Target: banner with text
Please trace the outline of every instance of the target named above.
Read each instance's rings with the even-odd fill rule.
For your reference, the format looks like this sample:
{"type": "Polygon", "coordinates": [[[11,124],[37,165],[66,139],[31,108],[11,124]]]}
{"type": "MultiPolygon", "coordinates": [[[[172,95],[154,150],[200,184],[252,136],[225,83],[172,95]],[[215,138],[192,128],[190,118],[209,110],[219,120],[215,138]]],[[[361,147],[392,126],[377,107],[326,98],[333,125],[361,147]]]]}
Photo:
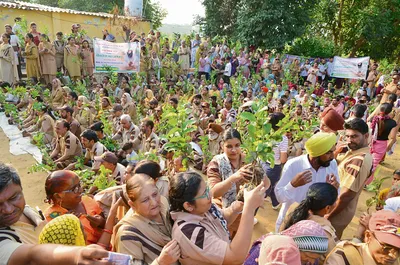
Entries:
{"type": "Polygon", "coordinates": [[[336,56],[334,58],[332,76],[335,77],[339,78],[360,79],[366,79],[367,70],[368,70],[369,61],[370,57],[350,58],[344,58],[336,56]]]}
{"type": "Polygon", "coordinates": [[[95,72],[99,73],[103,72],[114,71],[122,73],[136,72],[140,72],[140,45],[138,42],[126,43],[114,43],[98,39],[94,39],[94,52],[95,68],[95,72]]]}

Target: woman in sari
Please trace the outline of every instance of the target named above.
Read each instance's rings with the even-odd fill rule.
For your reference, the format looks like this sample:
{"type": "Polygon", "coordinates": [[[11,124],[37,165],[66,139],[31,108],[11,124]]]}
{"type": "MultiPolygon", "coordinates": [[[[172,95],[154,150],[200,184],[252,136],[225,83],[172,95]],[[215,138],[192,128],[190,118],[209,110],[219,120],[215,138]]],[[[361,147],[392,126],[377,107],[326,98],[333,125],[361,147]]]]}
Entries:
{"type": "Polygon", "coordinates": [[[250,74],[250,66],[251,62],[248,54],[243,55],[245,56],[239,58],[239,65],[241,68],[243,75],[247,78],[249,78],[250,74]]]}
{"type": "Polygon", "coordinates": [[[40,57],[41,67],[41,72],[46,84],[50,84],[51,82],[55,77],[57,68],[55,56],[56,53],[55,48],[49,41],[49,39],[47,35],[43,34],[41,34],[40,38],[41,42],[39,44],[38,49],[40,57]]]}
{"type": "Polygon", "coordinates": [[[313,85],[311,86],[315,86],[315,84],[317,80],[318,72],[319,72],[318,63],[314,63],[312,67],[308,70],[308,74],[307,81],[308,81],[313,85]]]}
{"type": "Polygon", "coordinates": [[[169,211],[169,205],[167,199],[160,195],[153,179],[147,175],[143,174],[135,174],[134,177],[130,178],[126,185],[126,190],[130,200],[129,204],[132,208],[117,225],[114,229],[114,238],[113,247],[115,252],[131,255],[135,264],[156,265],[160,264],[171,265],[178,265],[177,261],[180,256],[180,248],[176,241],[171,239],[172,226],[169,211]]]}
{"type": "Polygon", "coordinates": [[[15,83],[17,75],[16,74],[16,66],[15,57],[14,53],[13,48],[10,44],[10,35],[6,33],[5,32],[2,36],[2,40],[3,42],[0,46],[0,79],[1,81],[9,83],[10,85],[15,83]]]}
{"type": "Polygon", "coordinates": [[[39,80],[41,75],[40,70],[40,66],[38,49],[37,47],[33,41],[33,37],[31,33],[27,33],[25,39],[26,44],[25,48],[25,52],[21,55],[26,58],[26,67],[27,77],[28,79],[33,78],[37,80],[39,80]]]}
{"type": "Polygon", "coordinates": [[[121,104],[123,108],[123,113],[129,115],[134,123],[136,122],[137,117],[137,113],[136,106],[132,99],[132,98],[129,93],[124,93],[121,100],[121,104]]]}
{"type": "Polygon", "coordinates": [[[186,75],[190,67],[190,62],[189,57],[190,49],[186,46],[186,42],[183,40],[181,41],[181,45],[179,48],[177,54],[178,52],[179,58],[179,62],[184,73],[186,75]]]}
{"type": "Polygon", "coordinates": [[[88,128],[93,124],[94,116],[94,112],[92,108],[91,107],[91,102],[86,98],[87,97],[82,95],[78,97],[77,104],[74,109],[74,117],[80,124],[82,131],[83,131],[88,128]]]}
{"type": "MultiPolygon", "coordinates": [[[[241,134],[235,129],[229,128],[223,134],[223,153],[214,157],[207,167],[207,176],[213,197],[223,209],[230,207],[232,203],[236,200],[236,196],[239,190],[239,187],[250,179],[251,179],[253,173],[245,167],[244,155],[241,150],[241,134]]],[[[232,236],[234,236],[239,226],[240,217],[238,220],[229,227],[232,236]]],[[[265,187],[269,189],[269,181],[265,181],[265,187]]]]}
{"type": "Polygon", "coordinates": [[[47,220],[48,221],[68,213],[73,213],[80,219],[86,235],[86,244],[93,244],[97,243],[101,235],[101,228],[103,228],[105,224],[105,219],[99,205],[93,199],[86,195],[82,196],[82,189],[79,177],[76,173],[68,170],[59,170],[51,173],[47,178],[45,184],[47,200],[51,205],[51,206],[45,210],[44,214],[47,220]]]}
{"type": "Polygon", "coordinates": [[[81,60],[80,55],[79,46],[75,44],[75,38],[73,37],[69,37],[68,40],[68,44],[65,46],[64,51],[64,66],[72,80],[76,81],[81,78],[81,60]]]}
{"type": "MultiPolygon", "coordinates": [[[[373,157],[373,166],[372,171],[374,172],[379,163],[383,162],[386,152],[390,151],[390,148],[388,148],[388,142],[389,138],[396,138],[396,132],[397,125],[396,121],[392,119],[389,115],[393,111],[393,106],[389,103],[384,103],[380,105],[380,113],[373,118],[371,124],[372,134],[371,153],[373,157]]],[[[374,176],[373,173],[366,183],[368,185],[373,180],[374,176]]]]}
{"type": "Polygon", "coordinates": [[[112,109],[112,103],[109,97],[102,97],[101,100],[101,108],[98,112],[97,119],[100,120],[102,116],[108,118],[112,109]]]}
{"type": "Polygon", "coordinates": [[[91,49],[87,40],[84,40],[82,43],[81,55],[82,57],[82,63],[83,77],[88,77],[92,78],[93,77],[94,69],[94,65],[93,54],[91,49]]]}

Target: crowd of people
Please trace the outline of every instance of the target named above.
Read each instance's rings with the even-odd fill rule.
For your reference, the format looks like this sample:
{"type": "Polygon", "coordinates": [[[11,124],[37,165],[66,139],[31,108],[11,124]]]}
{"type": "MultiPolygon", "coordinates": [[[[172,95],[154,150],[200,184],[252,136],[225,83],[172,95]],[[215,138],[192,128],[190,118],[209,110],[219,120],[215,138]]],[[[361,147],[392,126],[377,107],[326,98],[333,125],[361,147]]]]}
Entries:
{"type": "MultiPolygon", "coordinates": [[[[0,48],[0,75],[3,98],[2,110],[7,112],[9,104],[15,106],[19,118],[11,116],[8,122],[19,126],[24,137],[32,137],[34,143],[42,147],[43,161],[50,171],[44,185],[48,207],[42,211],[29,207],[25,201],[19,175],[11,165],[0,164],[0,264],[112,264],[112,252],[129,255],[135,264],[163,265],[178,264],[286,264],[290,265],[311,264],[343,265],[352,264],[398,264],[400,245],[399,184],[400,172],[395,170],[391,188],[382,193],[376,213],[361,215],[358,232],[353,239],[343,238],[343,232],[355,216],[360,195],[364,188],[378,177],[377,169],[387,155],[393,154],[400,123],[400,76],[396,68],[390,73],[380,73],[377,62],[371,62],[365,80],[354,82],[332,78],[332,59],[315,58],[303,61],[251,46],[236,50],[225,41],[213,43],[210,38],[202,38],[198,35],[191,41],[181,40],[179,36],[169,45],[169,39],[154,31],[138,34],[124,26],[126,41],[139,42],[141,46],[140,70],[143,74],[98,75],[94,73],[91,41],[75,23],[69,35],[58,33],[55,42],[37,31],[36,23],[31,23],[23,47],[15,37],[14,28],[6,24],[0,48]],[[246,154],[242,148],[245,139],[250,137],[250,126],[238,126],[249,122],[243,112],[255,113],[254,104],[264,103],[264,125],[271,125],[271,132],[280,133],[279,140],[271,141],[272,152],[268,161],[254,160],[262,169],[262,181],[247,190],[255,175],[254,165],[246,163],[246,154]],[[252,233],[258,208],[267,204],[279,212],[275,230],[252,243],[252,233]],[[18,69],[25,60],[28,82],[21,82],[18,69]],[[90,184],[81,175],[83,169],[94,175],[90,184]],[[94,184],[105,173],[107,188],[94,184]],[[293,121],[293,126],[282,133],[283,123],[293,121]],[[56,71],[64,71],[66,78],[56,78],[56,71]],[[23,95],[12,91],[20,87],[26,87],[23,95]],[[185,136],[177,134],[187,129],[185,136]]],[[[115,37],[104,30],[103,40],[115,41],[115,37]]]]}

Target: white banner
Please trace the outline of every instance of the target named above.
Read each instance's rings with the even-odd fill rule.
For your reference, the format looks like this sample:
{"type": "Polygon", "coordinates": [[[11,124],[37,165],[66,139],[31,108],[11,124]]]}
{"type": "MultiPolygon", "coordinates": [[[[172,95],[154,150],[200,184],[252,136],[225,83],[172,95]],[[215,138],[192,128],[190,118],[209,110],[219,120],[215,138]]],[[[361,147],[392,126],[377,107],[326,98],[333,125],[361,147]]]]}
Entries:
{"type": "Polygon", "coordinates": [[[366,79],[367,77],[366,76],[368,68],[369,62],[370,57],[350,58],[344,58],[336,56],[334,58],[333,66],[332,77],[344,78],[355,79],[366,79]]]}
{"type": "Polygon", "coordinates": [[[111,70],[122,73],[136,72],[140,72],[140,45],[138,42],[124,43],[115,43],[102,40],[98,39],[94,39],[94,49],[95,71],[96,73],[107,72],[111,70]]]}

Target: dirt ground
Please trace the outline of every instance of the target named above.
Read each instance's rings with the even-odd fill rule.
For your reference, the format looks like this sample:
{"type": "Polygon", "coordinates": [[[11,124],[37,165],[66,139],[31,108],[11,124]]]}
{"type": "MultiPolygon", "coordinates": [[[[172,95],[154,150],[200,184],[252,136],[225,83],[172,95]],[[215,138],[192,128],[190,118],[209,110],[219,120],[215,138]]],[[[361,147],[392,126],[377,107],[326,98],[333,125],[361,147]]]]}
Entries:
{"type": "MultiPolygon", "coordinates": [[[[31,155],[25,155],[15,156],[9,153],[9,140],[0,128],[0,146],[3,146],[0,161],[6,163],[12,164],[18,171],[21,177],[22,184],[26,201],[27,204],[33,207],[38,206],[43,210],[47,207],[46,203],[44,201],[46,196],[45,194],[44,185],[47,174],[42,172],[32,174],[28,173],[29,168],[36,162],[31,155]]],[[[274,231],[276,218],[277,220],[278,211],[273,210],[270,203],[267,202],[264,208],[259,210],[257,216],[258,222],[255,226],[253,233],[253,238],[254,240],[266,233],[274,231]]],[[[360,196],[356,215],[353,219],[351,223],[344,232],[343,239],[352,238],[357,228],[360,214],[367,209],[365,202],[372,195],[364,190],[360,196]]],[[[396,167],[399,167],[400,157],[400,148],[397,144],[395,154],[391,156],[387,156],[384,164],[379,173],[380,177],[391,176],[396,167]]],[[[389,187],[392,180],[386,180],[383,187],[389,187]]]]}

